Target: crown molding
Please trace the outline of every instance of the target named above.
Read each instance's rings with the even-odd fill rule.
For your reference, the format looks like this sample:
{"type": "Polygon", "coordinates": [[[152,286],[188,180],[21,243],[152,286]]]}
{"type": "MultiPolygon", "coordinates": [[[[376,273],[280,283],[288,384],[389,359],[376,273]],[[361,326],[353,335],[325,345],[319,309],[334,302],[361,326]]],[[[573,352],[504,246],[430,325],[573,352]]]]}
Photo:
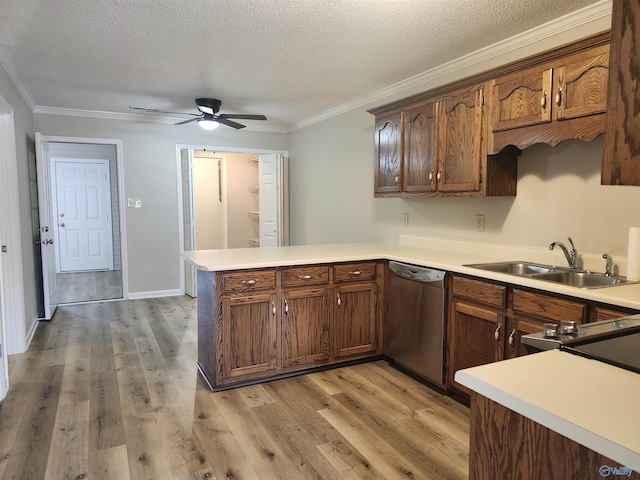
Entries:
{"type": "MultiPolygon", "coordinates": [[[[55,115],[81,117],[102,119],[124,121],[137,121],[150,123],[171,124],[184,120],[184,117],[175,117],[159,115],[149,115],[126,113],[99,111],[77,109],[50,107],[38,106],[33,110],[34,114],[55,115]]],[[[289,133],[285,127],[262,125],[248,125],[242,130],[249,131],[254,131],[270,133],[289,133]]]]}
{"type": "Polygon", "coordinates": [[[612,6],[612,0],[602,0],[591,5],[494,44],[485,47],[379,90],[321,113],[295,123],[288,128],[289,132],[315,124],[352,110],[383,101],[388,101],[390,97],[397,96],[414,88],[427,85],[431,88],[438,86],[437,82],[445,83],[443,78],[450,79],[452,75],[461,78],[469,76],[469,70],[477,65],[497,57],[546,39],[568,30],[611,16],[612,6]]]}
{"type": "Polygon", "coordinates": [[[37,105],[27,85],[22,81],[20,79],[16,72],[15,66],[4,49],[0,45],[0,63],[3,67],[27,104],[32,111],[36,108],[37,105]]]}

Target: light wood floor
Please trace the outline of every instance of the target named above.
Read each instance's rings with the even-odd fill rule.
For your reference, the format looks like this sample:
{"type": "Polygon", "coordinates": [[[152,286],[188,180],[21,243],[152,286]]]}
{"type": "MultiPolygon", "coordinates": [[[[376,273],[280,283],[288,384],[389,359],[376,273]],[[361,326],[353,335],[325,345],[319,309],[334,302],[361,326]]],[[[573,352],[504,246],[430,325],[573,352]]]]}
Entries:
{"type": "Polygon", "coordinates": [[[467,479],[469,423],[468,409],[403,375],[382,361],[327,371],[211,394],[197,377],[195,301],[184,296],[158,299],[109,302],[59,307],[52,321],[42,322],[27,353],[10,357],[10,387],[8,395],[0,404],[0,479],[222,479],[467,479]]]}
{"type": "Polygon", "coordinates": [[[56,274],[56,295],[58,304],[63,304],[123,298],[122,277],[122,272],[119,270],[111,270],[107,271],[94,271],[80,272],[60,273],[56,274]]]}

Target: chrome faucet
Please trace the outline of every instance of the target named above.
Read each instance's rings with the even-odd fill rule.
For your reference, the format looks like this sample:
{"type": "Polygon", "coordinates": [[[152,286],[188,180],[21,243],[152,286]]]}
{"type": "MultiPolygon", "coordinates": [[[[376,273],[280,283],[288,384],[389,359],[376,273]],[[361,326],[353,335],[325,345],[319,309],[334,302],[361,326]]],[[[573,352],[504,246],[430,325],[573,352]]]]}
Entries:
{"type": "Polygon", "coordinates": [[[612,257],[606,253],[604,253],[602,258],[605,259],[605,276],[612,276],[612,257]]]}
{"type": "Polygon", "coordinates": [[[560,242],[553,242],[549,245],[549,249],[553,250],[556,245],[561,248],[565,256],[569,266],[569,268],[574,269],[576,268],[577,252],[573,243],[571,237],[567,237],[569,242],[571,246],[571,250],[568,250],[564,244],[560,242]]]}

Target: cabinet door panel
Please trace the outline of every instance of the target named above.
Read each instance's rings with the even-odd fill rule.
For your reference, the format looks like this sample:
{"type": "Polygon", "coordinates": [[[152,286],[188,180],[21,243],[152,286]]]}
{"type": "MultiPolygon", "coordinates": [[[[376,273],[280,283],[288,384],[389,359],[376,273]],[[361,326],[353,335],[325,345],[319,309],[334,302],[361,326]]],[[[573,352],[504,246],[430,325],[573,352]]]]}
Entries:
{"type": "Polygon", "coordinates": [[[282,309],[283,315],[283,367],[326,361],[329,359],[329,321],[328,296],[326,288],[310,289],[296,290],[284,293],[282,309]]]}
{"type": "Polygon", "coordinates": [[[504,333],[504,314],[489,309],[475,306],[455,299],[452,304],[448,335],[448,356],[447,379],[448,385],[469,395],[470,390],[454,381],[455,372],[459,370],[498,361],[503,358],[504,333]]]}
{"type": "Polygon", "coordinates": [[[358,355],[377,351],[375,303],[376,299],[376,287],[374,283],[339,286],[335,288],[334,356],[338,358],[353,355],[358,355]]]}
{"type": "Polygon", "coordinates": [[[472,87],[472,88],[454,92],[446,97],[438,103],[438,124],[439,128],[438,157],[438,170],[436,176],[437,189],[443,192],[454,191],[474,192],[480,190],[480,168],[483,157],[483,136],[482,87],[472,87]]]}
{"type": "Polygon", "coordinates": [[[611,73],[608,93],[607,120],[602,168],[602,184],[611,185],[640,185],[640,123],[640,115],[638,115],[638,100],[640,96],[640,71],[637,62],[640,57],[640,3],[636,0],[614,0],[612,11],[611,44],[611,73]]]}
{"type": "Polygon", "coordinates": [[[575,55],[566,60],[566,64],[555,71],[555,84],[554,101],[558,120],[581,117],[606,112],[609,66],[609,46],[602,46],[585,54],[575,55]]]}
{"type": "Polygon", "coordinates": [[[223,315],[224,319],[223,336],[223,370],[225,378],[269,372],[277,368],[277,331],[276,294],[252,295],[251,296],[223,298],[223,315]]]}
{"type": "Polygon", "coordinates": [[[516,73],[491,82],[491,117],[490,126],[492,133],[537,124],[551,122],[552,103],[551,91],[552,70],[536,68],[516,73]]]}
{"type": "Polygon", "coordinates": [[[398,113],[383,116],[376,118],[376,147],[377,153],[375,183],[375,192],[400,192],[401,188],[402,162],[402,116],[399,111],[398,113]]]}
{"type": "Polygon", "coordinates": [[[405,115],[405,135],[404,192],[428,192],[434,190],[436,171],[436,129],[435,106],[433,102],[408,110],[405,115]]]}

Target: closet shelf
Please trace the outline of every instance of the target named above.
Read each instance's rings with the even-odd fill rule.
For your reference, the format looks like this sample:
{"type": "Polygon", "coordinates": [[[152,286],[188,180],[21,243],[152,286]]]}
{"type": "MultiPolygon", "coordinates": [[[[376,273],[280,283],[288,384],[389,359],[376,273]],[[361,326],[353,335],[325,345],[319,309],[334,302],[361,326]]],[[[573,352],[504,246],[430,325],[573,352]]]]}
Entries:
{"type": "Polygon", "coordinates": [[[249,211],[248,214],[251,219],[258,220],[260,215],[259,211],[249,211]]]}

